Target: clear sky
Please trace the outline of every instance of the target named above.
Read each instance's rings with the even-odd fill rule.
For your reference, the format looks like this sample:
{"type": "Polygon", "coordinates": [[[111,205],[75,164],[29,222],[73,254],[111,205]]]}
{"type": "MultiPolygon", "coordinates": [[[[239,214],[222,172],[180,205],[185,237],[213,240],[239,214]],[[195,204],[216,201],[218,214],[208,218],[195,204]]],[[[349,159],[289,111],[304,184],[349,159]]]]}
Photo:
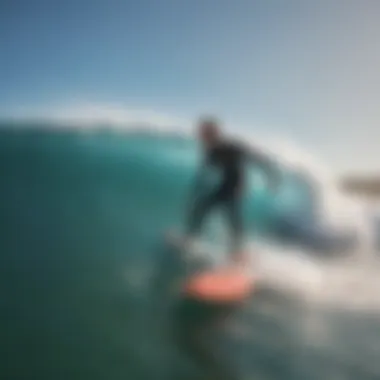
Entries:
{"type": "Polygon", "coordinates": [[[265,132],[295,139],[298,144],[316,152],[336,169],[380,170],[380,130],[378,125],[380,120],[380,1],[376,0],[143,0],[2,0],[0,4],[0,116],[36,111],[46,112],[50,109],[80,112],[81,104],[91,104],[93,109],[106,105],[114,110],[141,109],[152,115],[161,114],[190,119],[202,112],[214,112],[231,125],[244,126],[259,134],[265,132]]]}

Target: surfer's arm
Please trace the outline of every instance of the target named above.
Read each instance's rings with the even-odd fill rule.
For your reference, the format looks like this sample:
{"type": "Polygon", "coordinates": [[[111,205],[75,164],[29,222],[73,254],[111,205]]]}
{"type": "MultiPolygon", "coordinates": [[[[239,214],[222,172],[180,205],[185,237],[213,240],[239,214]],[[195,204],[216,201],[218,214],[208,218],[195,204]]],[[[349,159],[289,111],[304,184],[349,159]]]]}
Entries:
{"type": "Polygon", "coordinates": [[[279,182],[279,173],[273,161],[266,155],[257,148],[244,148],[244,152],[247,159],[249,163],[255,166],[259,166],[267,175],[268,181],[271,187],[276,187],[279,182]]]}

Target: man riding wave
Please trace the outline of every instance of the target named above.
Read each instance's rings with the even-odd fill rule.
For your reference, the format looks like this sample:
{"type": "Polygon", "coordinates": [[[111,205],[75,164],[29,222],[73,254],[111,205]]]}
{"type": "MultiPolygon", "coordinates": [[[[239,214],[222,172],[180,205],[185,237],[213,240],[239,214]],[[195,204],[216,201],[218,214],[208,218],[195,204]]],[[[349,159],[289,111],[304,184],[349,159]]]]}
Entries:
{"type": "Polygon", "coordinates": [[[234,259],[238,261],[242,259],[242,245],[244,230],[242,212],[242,197],[246,182],[244,166],[246,162],[259,166],[264,170],[267,175],[271,189],[278,184],[278,174],[271,162],[257,149],[248,148],[241,143],[224,138],[219,123],[215,120],[211,118],[201,119],[198,125],[198,137],[202,145],[204,154],[204,158],[194,184],[194,190],[197,190],[201,180],[204,178],[207,168],[214,168],[219,169],[221,176],[221,180],[217,187],[209,194],[197,199],[193,203],[189,213],[186,228],[186,241],[189,242],[201,231],[205,217],[217,207],[223,208],[228,221],[231,234],[232,248],[234,255],[234,259]]]}

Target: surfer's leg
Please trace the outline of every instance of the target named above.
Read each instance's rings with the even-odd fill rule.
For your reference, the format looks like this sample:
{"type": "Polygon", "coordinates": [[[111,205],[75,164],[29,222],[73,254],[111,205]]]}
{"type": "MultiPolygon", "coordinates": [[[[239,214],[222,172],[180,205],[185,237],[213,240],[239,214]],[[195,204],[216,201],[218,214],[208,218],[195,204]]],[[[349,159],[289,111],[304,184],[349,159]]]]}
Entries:
{"type": "Polygon", "coordinates": [[[236,196],[231,196],[225,200],[225,205],[231,233],[231,238],[232,252],[237,252],[235,253],[241,252],[243,245],[243,224],[242,207],[240,197],[236,196]]]}
{"type": "Polygon", "coordinates": [[[209,214],[219,201],[218,197],[215,194],[210,196],[206,197],[197,201],[192,209],[191,209],[187,226],[186,236],[191,237],[199,233],[203,225],[205,217],[209,214]]]}

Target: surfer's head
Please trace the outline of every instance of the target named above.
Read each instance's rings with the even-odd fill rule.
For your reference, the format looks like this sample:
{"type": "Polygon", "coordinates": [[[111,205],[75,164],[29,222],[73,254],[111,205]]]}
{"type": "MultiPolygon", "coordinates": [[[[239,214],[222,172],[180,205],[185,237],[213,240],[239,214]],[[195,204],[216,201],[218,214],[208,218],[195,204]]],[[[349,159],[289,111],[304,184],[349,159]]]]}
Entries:
{"type": "Polygon", "coordinates": [[[217,120],[213,118],[207,117],[209,118],[203,118],[199,121],[198,126],[198,136],[202,143],[207,147],[211,146],[218,142],[220,138],[221,134],[220,126],[217,120]]]}

